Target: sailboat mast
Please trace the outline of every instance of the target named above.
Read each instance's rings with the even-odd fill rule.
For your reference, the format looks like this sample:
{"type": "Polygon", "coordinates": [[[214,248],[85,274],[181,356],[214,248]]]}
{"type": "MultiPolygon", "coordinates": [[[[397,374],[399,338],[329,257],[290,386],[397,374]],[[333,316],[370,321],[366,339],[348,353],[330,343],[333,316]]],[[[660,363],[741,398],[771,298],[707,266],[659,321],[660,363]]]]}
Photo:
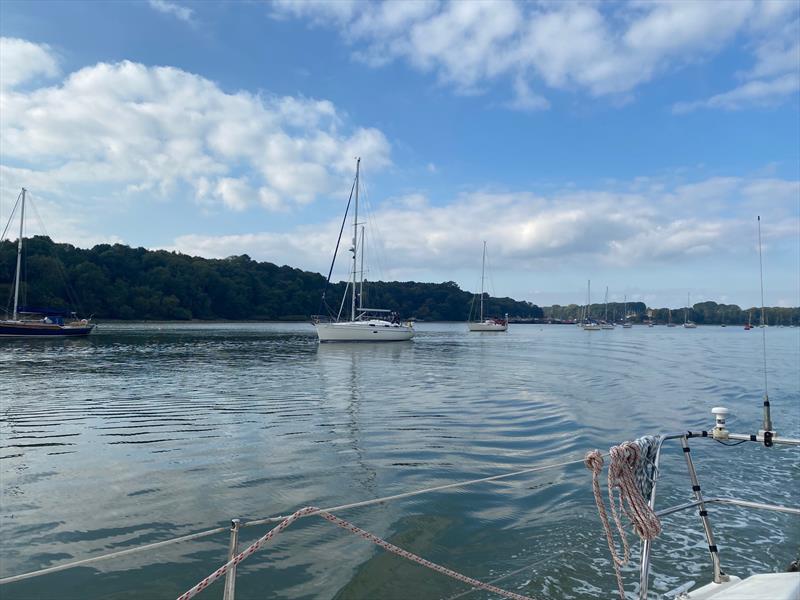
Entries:
{"type": "Polygon", "coordinates": [[[687,293],[687,304],[685,310],[685,323],[688,323],[688,312],[690,301],[690,295],[691,294],[687,293]]]}
{"type": "Polygon", "coordinates": [[[360,271],[359,294],[359,309],[363,309],[363,294],[364,272],[364,246],[365,232],[365,228],[362,224],[361,231],[361,237],[360,244],[361,250],[360,271]]]}
{"type": "Polygon", "coordinates": [[[608,286],[607,286],[605,294],[605,300],[604,298],[605,306],[605,314],[604,318],[607,323],[608,321],[608,286]]]}
{"type": "Polygon", "coordinates": [[[17,321],[18,315],[18,304],[21,269],[21,260],[23,237],[24,217],[25,205],[26,189],[22,188],[21,210],[20,219],[20,225],[18,243],[18,247],[16,267],[14,299],[13,314],[13,320],[17,321]]]}
{"type": "Polygon", "coordinates": [[[486,246],[486,241],[484,241],[483,248],[482,266],[481,287],[480,312],[480,321],[483,322],[484,318],[484,286],[485,268],[486,246]]]}
{"type": "Polygon", "coordinates": [[[353,225],[353,237],[352,246],[353,255],[352,278],[351,320],[356,321],[356,303],[357,263],[358,246],[357,242],[358,232],[358,213],[359,191],[360,161],[360,157],[357,157],[357,162],[355,192],[355,203],[353,225]]]}
{"type": "Polygon", "coordinates": [[[587,322],[592,319],[591,318],[591,299],[590,301],[591,293],[591,282],[592,281],[588,280],[587,285],[587,311],[586,318],[587,322]]]}

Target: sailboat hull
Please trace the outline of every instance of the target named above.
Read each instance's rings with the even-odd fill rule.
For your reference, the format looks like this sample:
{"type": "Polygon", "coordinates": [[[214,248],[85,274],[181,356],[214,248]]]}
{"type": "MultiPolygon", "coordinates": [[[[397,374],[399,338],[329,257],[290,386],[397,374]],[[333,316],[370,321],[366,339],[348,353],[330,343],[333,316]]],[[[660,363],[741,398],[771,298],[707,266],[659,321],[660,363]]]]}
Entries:
{"type": "Polygon", "coordinates": [[[324,323],[316,323],[315,327],[320,342],[387,342],[411,340],[414,336],[414,328],[410,325],[403,325],[393,324],[383,321],[361,322],[324,323]]]}
{"type": "Polygon", "coordinates": [[[13,321],[4,321],[0,323],[0,337],[76,337],[89,335],[93,329],[95,325],[60,325],[37,322],[13,321]]]}
{"type": "Polygon", "coordinates": [[[504,323],[484,322],[469,322],[468,325],[469,331],[478,332],[504,332],[508,330],[508,325],[504,323]]]}

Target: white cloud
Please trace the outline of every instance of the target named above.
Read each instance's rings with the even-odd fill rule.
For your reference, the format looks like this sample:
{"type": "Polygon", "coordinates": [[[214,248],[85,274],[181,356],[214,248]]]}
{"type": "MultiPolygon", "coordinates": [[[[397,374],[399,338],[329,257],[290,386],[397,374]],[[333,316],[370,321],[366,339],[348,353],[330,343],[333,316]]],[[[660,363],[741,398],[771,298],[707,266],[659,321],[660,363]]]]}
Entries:
{"type": "Polygon", "coordinates": [[[378,129],[350,127],[329,101],[300,97],[277,97],[240,92],[228,93],[207,79],[176,68],[147,66],[127,61],[114,64],[100,63],[70,74],[58,85],[30,90],[3,90],[1,95],[0,142],[2,146],[3,194],[8,195],[22,181],[29,187],[55,194],[79,193],[80,187],[104,185],[106,197],[129,194],[147,194],[167,198],[187,188],[206,209],[216,204],[235,211],[257,204],[274,211],[315,200],[351,177],[354,156],[362,155],[374,172],[390,164],[390,144],[378,129]]]}
{"type": "Polygon", "coordinates": [[[0,90],[12,88],[41,76],[48,77],[55,77],[58,73],[58,62],[51,48],[44,44],[37,44],[17,38],[0,37],[0,90]]]}
{"type": "MultiPolygon", "coordinates": [[[[749,244],[742,245],[742,240],[751,238],[754,214],[760,213],[771,226],[763,228],[767,242],[795,238],[800,224],[796,211],[796,200],[800,195],[800,182],[771,179],[714,178],[688,185],[651,186],[644,192],[639,181],[620,187],[619,191],[593,190],[563,190],[545,196],[526,192],[506,193],[480,191],[464,194],[444,204],[433,204],[423,195],[413,194],[384,202],[372,217],[379,226],[385,277],[412,277],[416,274],[443,273],[474,268],[476,252],[481,240],[487,240],[493,252],[494,264],[513,271],[556,265],[560,268],[589,265],[619,267],[645,263],[674,265],[676,260],[715,259],[751,250],[749,244]]],[[[171,249],[213,258],[245,253],[258,258],[323,272],[340,223],[337,218],[327,222],[299,227],[291,232],[220,236],[189,235],[176,238],[171,249]]]]}
{"type": "MultiPolygon", "coordinates": [[[[353,3],[279,0],[271,6],[278,17],[306,18],[315,26],[339,28],[343,38],[353,46],[353,57],[376,67],[400,59],[421,71],[434,73],[442,83],[454,86],[460,93],[477,93],[501,80],[512,89],[512,99],[506,105],[514,109],[539,110],[549,105],[539,91],[545,87],[561,90],[583,90],[594,96],[619,96],[629,100],[632,90],[661,74],[693,62],[707,60],[741,36],[747,38],[761,62],[755,70],[764,72],[793,62],[790,48],[770,48],[768,41],[786,29],[786,22],[796,18],[797,8],[789,3],[758,3],[747,0],[704,2],[630,2],[618,5],[611,3],[483,1],[353,3]]],[[[775,89],[773,99],[781,100],[781,90],[775,89]]]]}
{"type": "Polygon", "coordinates": [[[797,98],[800,91],[800,73],[790,73],[777,78],[766,80],[755,80],[745,83],[730,91],[715,95],[703,101],[677,103],[673,108],[674,112],[678,114],[686,113],[699,108],[718,108],[734,110],[756,106],[773,106],[790,97],[797,98]]]}
{"type": "Polygon", "coordinates": [[[194,23],[194,13],[193,9],[166,0],[149,0],[150,7],[157,11],[167,15],[171,15],[187,23],[194,23]]]}
{"type": "Polygon", "coordinates": [[[751,46],[754,50],[755,64],[751,69],[737,74],[742,83],[731,89],[701,100],[678,102],[673,107],[673,112],[680,114],[703,108],[733,110],[738,110],[753,107],[772,107],[791,99],[797,100],[800,96],[800,33],[800,6],[791,2],[767,2],[758,5],[751,15],[750,32],[752,36],[751,46]]]}

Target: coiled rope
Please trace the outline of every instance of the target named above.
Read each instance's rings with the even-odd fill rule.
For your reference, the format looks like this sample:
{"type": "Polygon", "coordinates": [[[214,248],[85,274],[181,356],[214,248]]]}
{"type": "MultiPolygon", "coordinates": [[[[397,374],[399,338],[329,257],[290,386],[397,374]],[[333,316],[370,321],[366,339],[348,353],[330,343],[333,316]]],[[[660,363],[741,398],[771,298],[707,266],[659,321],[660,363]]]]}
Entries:
{"type": "Polygon", "coordinates": [[[390,552],[469,585],[513,600],[533,600],[531,597],[508,591],[472,578],[430,561],[401,548],[334,515],[316,507],[305,507],[295,512],[252,544],[242,552],[223,565],[179,597],[178,600],[189,600],[205,589],[226,573],[232,566],[237,565],[256,552],[270,540],[279,534],[298,519],[305,516],[317,515],[338,526],[390,552]]]}
{"type": "Polygon", "coordinates": [[[643,540],[652,540],[661,533],[660,521],[645,499],[642,489],[637,483],[646,484],[641,476],[644,462],[653,444],[658,442],[656,438],[643,438],[634,442],[625,442],[610,449],[610,463],[608,469],[608,495],[612,518],[616,526],[622,544],[622,557],[618,553],[605,505],[600,489],[599,478],[604,463],[602,454],[596,449],[586,454],[584,463],[592,473],[592,487],[598,511],[605,533],[615,572],[620,599],[625,600],[625,596],[621,568],[628,564],[630,557],[630,550],[621,517],[623,512],[627,515],[637,534],[643,540]]]}

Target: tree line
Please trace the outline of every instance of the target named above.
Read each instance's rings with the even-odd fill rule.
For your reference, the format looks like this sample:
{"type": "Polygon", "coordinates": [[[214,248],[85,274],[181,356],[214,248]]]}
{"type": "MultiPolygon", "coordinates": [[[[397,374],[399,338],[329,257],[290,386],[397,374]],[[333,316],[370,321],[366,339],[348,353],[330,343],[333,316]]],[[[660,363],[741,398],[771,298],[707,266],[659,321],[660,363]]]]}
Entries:
{"type": "MultiPolygon", "coordinates": [[[[713,301],[704,301],[687,308],[648,308],[643,302],[632,302],[626,303],[608,302],[608,321],[620,321],[627,317],[629,321],[641,323],[651,321],[661,324],[671,323],[682,324],[686,319],[698,324],[715,325],[743,325],[749,322],[754,326],[761,323],[761,307],[743,308],[734,304],[719,304],[713,301]]],[[[765,323],[771,326],[781,326],[800,325],[800,308],[780,307],[765,307],[765,323]]],[[[575,304],[564,306],[556,305],[543,308],[545,320],[577,320],[583,316],[584,306],[575,304]]],[[[606,306],[603,302],[590,306],[590,317],[597,319],[604,319],[606,314],[606,306]]]]}
{"type": "MultiPolygon", "coordinates": [[[[166,251],[155,251],[118,244],[102,244],[86,249],[55,242],[43,235],[25,239],[20,305],[72,310],[98,319],[147,320],[306,320],[319,313],[338,312],[347,283],[341,282],[328,286],[325,294],[327,307],[320,302],[325,282],[323,275],[290,267],[255,261],[245,254],[224,259],[207,259],[166,251]]],[[[401,317],[428,320],[465,321],[474,296],[453,282],[424,283],[411,282],[367,282],[362,305],[396,311],[401,317]]],[[[17,248],[15,241],[0,241],[0,297],[8,298],[6,310],[11,311],[17,248]]],[[[507,313],[515,317],[530,319],[543,316],[541,308],[531,303],[505,298],[492,298],[487,295],[484,299],[487,314],[500,315],[507,313]]]]}
{"type": "MultiPolygon", "coordinates": [[[[155,251],[118,244],[103,244],[87,249],[54,242],[42,235],[25,240],[20,305],[76,310],[80,315],[99,319],[146,320],[308,320],[312,315],[338,313],[347,283],[339,282],[327,287],[325,305],[320,302],[326,279],[320,274],[254,260],[245,255],[219,259],[208,259],[160,250],[155,251]]],[[[405,318],[433,321],[463,321],[477,312],[476,305],[479,299],[453,282],[366,282],[362,306],[392,310],[405,318]]],[[[581,318],[584,307],[576,304],[541,307],[529,302],[484,295],[484,313],[488,316],[501,316],[507,312],[511,318],[525,320],[573,320],[581,318]]],[[[699,324],[760,324],[760,308],[747,308],[708,301],[695,304],[688,309],[687,318],[699,324]]],[[[617,303],[608,303],[608,319],[618,321],[627,316],[630,321],[684,322],[684,309],[648,308],[643,302],[617,303]]],[[[0,298],[7,297],[6,311],[11,310],[17,247],[15,241],[0,241],[0,298]]],[[[768,307],[765,312],[767,325],[800,325],[800,308],[768,307]]],[[[606,313],[605,304],[591,304],[591,317],[602,319],[606,313]]]]}

